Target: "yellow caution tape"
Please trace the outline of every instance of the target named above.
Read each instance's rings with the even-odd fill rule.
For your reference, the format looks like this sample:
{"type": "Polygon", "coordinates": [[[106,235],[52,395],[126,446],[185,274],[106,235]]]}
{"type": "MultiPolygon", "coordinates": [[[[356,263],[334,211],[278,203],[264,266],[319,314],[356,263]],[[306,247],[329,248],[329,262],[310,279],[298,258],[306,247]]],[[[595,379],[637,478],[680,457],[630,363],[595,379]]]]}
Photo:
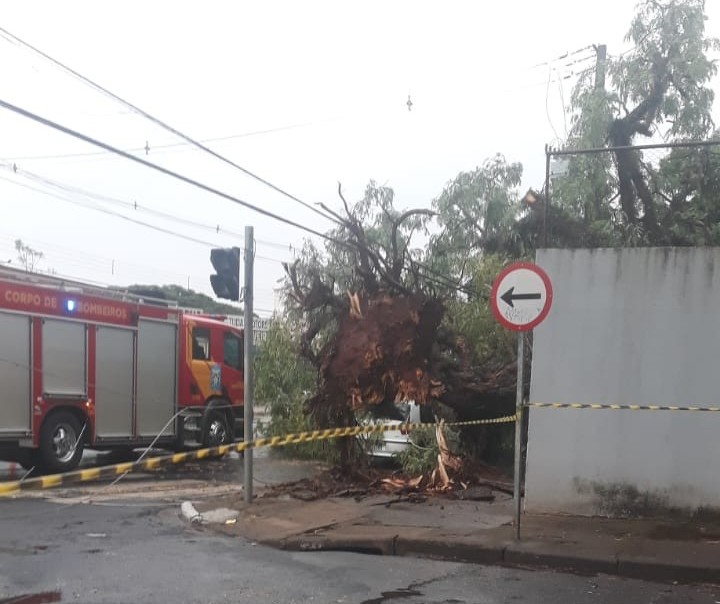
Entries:
{"type": "MultiPolygon", "coordinates": [[[[372,434],[400,430],[408,431],[424,427],[432,427],[437,424],[423,423],[385,423],[366,426],[359,426],[335,428],[302,432],[280,436],[261,438],[246,442],[242,442],[149,458],[133,462],[127,462],[106,466],[16,481],[0,482],[0,496],[10,495],[25,490],[39,490],[71,484],[112,478],[132,472],[156,469],[160,467],[213,457],[220,457],[232,451],[239,452],[256,448],[283,446],[305,442],[333,439],[364,434],[372,434]]],[[[444,423],[452,427],[508,423],[517,421],[516,414],[504,417],[444,423]]]]}
{"type": "Polygon", "coordinates": [[[617,410],[650,411],[691,411],[714,412],[720,412],[720,407],[681,406],[642,405],[594,404],[596,403],[542,403],[535,402],[526,404],[528,407],[561,409],[565,408],[576,409],[617,410]]]}

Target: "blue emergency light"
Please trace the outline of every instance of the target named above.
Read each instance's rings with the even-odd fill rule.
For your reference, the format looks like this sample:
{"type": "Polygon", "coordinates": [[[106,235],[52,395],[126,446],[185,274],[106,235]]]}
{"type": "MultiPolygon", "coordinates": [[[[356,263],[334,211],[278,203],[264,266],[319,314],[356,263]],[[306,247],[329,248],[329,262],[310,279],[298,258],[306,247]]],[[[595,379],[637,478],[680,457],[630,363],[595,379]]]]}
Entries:
{"type": "Polygon", "coordinates": [[[67,299],[65,303],[66,310],[69,312],[75,312],[77,305],[76,301],[73,299],[67,299]]]}

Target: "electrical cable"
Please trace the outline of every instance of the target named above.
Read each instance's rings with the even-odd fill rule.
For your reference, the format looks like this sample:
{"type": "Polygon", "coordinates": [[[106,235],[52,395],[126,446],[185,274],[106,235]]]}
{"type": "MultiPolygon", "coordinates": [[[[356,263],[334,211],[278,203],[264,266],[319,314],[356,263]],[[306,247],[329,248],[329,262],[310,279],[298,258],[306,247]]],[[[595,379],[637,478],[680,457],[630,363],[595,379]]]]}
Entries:
{"type": "MultiPolygon", "coordinates": [[[[157,171],[171,177],[255,211],[261,214],[317,236],[323,239],[351,249],[360,248],[357,244],[341,241],[331,236],[269,211],[227,193],[154,163],[127,153],[117,148],[48,119],[1,99],[0,100],[0,107],[22,116],[30,120],[92,145],[99,147],[119,155],[134,162],[157,171]]],[[[142,223],[126,216],[119,215],[132,222],[142,223]]],[[[195,242],[209,244],[193,238],[189,238],[195,242]]],[[[457,291],[463,291],[454,286],[457,291]]]]}
{"type": "MultiPolygon", "coordinates": [[[[15,185],[79,206],[123,219],[137,225],[146,227],[168,235],[183,239],[190,242],[213,248],[218,244],[187,235],[130,217],[118,212],[89,203],[85,203],[81,201],[33,186],[29,184],[20,182],[0,175],[0,179],[15,185]]],[[[276,262],[281,264],[286,261],[264,256],[256,255],[255,257],[263,261],[276,262]]]]}
{"type": "MultiPolygon", "coordinates": [[[[72,284],[83,285],[112,290],[118,290],[118,286],[102,281],[86,278],[80,278],[72,274],[54,272],[50,273],[34,272],[31,271],[29,274],[51,279],[64,280],[72,284]]],[[[0,267],[6,267],[16,271],[19,270],[24,273],[26,272],[18,268],[9,262],[4,262],[0,261],[0,267]]],[[[254,311],[270,314],[274,314],[276,310],[262,307],[254,307],[254,311]]],[[[256,289],[256,294],[259,292],[266,294],[275,295],[274,291],[265,289],[261,290],[256,289]]],[[[229,314],[227,313],[215,313],[218,314],[229,314]]],[[[238,311],[242,310],[238,307],[238,311]]]]}
{"type": "MultiPolygon", "coordinates": [[[[220,142],[278,132],[307,127],[320,123],[325,123],[335,121],[341,118],[331,118],[325,120],[301,123],[278,127],[225,136],[201,139],[200,142],[205,143],[220,142]]],[[[107,156],[106,151],[93,151],[91,152],[67,153],[10,157],[4,159],[11,161],[24,161],[47,160],[107,156]]],[[[191,143],[183,142],[154,145],[150,148],[151,153],[159,150],[188,147],[193,145],[191,143]]],[[[147,147],[136,147],[125,149],[126,152],[131,153],[145,152],[147,147]]]]}
{"type": "MultiPolygon", "coordinates": [[[[585,51],[593,49],[593,45],[592,44],[570,52],[566,52],[553,59],[544,62],[538,63],[527,68],[528,69],[534,69],[540,67],[551,65],[556,62],[570,57],[581,53],[585,51]]],[[[589,57],[584,58],[586,59],[579,59],[576,61],[572,61],[575,62],[585,60],[589,57]]],[[[1,27],[0,31],[2,31],[1,27]]]]}
{"type": "MultiPolygon", "coordinates": [[[[131,274],[134,280],[143,274],[143,279],[175,283],[198,282],[202,279],[197,275],[170,271],[156,267],[136,264],[122,259],[100,257],[94,254],[90,256],[84,251],[56,246],[34,238],[28,241],[22,240],[24,244],[30,244],[43,250],[43,260],[53,264],[58,263],[64,268],[69,266],[86,272],[91,271],[96,274],[109,272],[114,276],[121,272],[131,274]]],[[[17,237],[9,235],[0,235],[0,242],[12,249],[17,237]]],[[[22,264],[16,266],[11,260],[6,263],[0,263],[10,267],[22,267],[22,264]]],[[[55,271],[48,271],[49,276],[55,276],[55,271]]],[[[203,274],[203,279],[207,278],[203,274]]]]}
{"type": "MultiPolygon", "coordinates": [[[[192,242],[204,245],[211,246],[215,244],[166,229],[128,217],[122,214],[80,202],[76,200],[66,197],[23,183],[4,177],[0,177],[0,179],[15,185],[20,186],[39,193],[89,209],[99,211],[110,215],[129,220],[136,224],[157,230],[166,234],[188,240],[192,242]]],[[[435,271],[428,266],[418,261],[411,261],[417,266],[439,278],[433,278],[426,275],[421,275],[424,279],[434,284],[443,286],[449,289],[465,293],[469,295],[475,295],[473,291],[463,287],[458,284],[451,281],[443,274],[435,271]]],[[[273,258],[269,258],[255,254],[255,258],[272,262],[284,263],[284,261],[273,258]]],[[[112,262],[112,258],[108,261],[112,262]]]]}
{"type": "Polygon", "coordinates": [[[559,136],[552,121],[549,108],[549,98],[550,88],[552,73],[552,68],[549,68],[548,72],[548,76],[546,89],[545,106],[547,119],[550,126],[557,140],[561,140],[559,136]]]}
{"type": "Polygon", "coordinates": [[[245,174],[316,213],[326,219],[337,222],[335,219],[316,207],[304,201],[281,188],[220,154],[147,112],[73,69],[0,26],[0,34],[6,38],[29,49],[97,91],[122,104],[134,112],[190,144],[221,161],[239,170],[245,174]]]}
{"type": "Polygon", "coordinates": [[[328,235],[262,208],[184,175],[139,157],[134,156],[120,149],[74,130],[1,99],[0,100],[0,107],[4,108],[37,123],[82,141],[123,157],[131,161],[142,165],[225,199],[261,214],[325,239],[330,239],[328,235]]]}
{"type": "Polygon", "coordinates": [[[556,68],[556,72],[558,76],[557,82],[559,90],[559,94],[562,107],[563,111],[563,121],[565,140],[568,136],[567,121],[567,108],[565,102],[564,90],[561,77],[559,72],[556,68]]]}
{"type": "MultiPolygon", "coordinates": [[[[105,203],[121,206],[134,211],[143,211],[156,216],[188,226],[204,229],[219,234],[223,234],[237,238],[244,242],[244,234],[223,228],[218,225],[211,225],[184,218],[143,205],[118,198],[94,192],[49,178],[21,168],[16,165],[0,162],[0,167],[5,167],[14,173],[45,185],[60,189],[65,192],[90,198],[105,203]]],[[[284,250],[288,249],[289,244],[280,243],[256,238],[257,242],[284,250]]]]}

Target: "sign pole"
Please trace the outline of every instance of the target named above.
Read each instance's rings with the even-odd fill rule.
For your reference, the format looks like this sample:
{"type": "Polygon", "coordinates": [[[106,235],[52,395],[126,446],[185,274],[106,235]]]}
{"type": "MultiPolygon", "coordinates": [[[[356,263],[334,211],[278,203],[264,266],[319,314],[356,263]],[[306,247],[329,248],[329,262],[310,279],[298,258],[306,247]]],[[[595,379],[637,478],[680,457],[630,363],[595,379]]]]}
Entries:
{"type": "MultiPolygon", "coordinates": [[[[249,444],[253,439],[253,343],[253,272],[254,250],[254,235],[252,226],[245,226],[244,276],[244,397],[243,401],[244,421],[244,442],[249,444]]],[[[253,448],[247,448],[244,452],[244,502],[248,504],[252,503],[253,495],[253,448]]]]}
{"type": "Polygon", "coordinates": [[[508,329],[518,332],[515,441],[514,454],[514,482],[513,486],[515,539],[520,540],[520,520],[522,504],[521,482],[522,464],[522,447],[524,404],[525,333],[532,330],[546,318],[550,310],[553,296],[552,286],[548,275],[536,264],[525,262],[516,262],[505,268],[494,280],[491,292],[490,301],[491,310],[499,323],[508,329]]]}
{"type": "Polygon", "coordinates": [[[520,540],[521,493],[522,426],[523,414],[524,374],[524,364],[525,332],[521,331],[518,335],[517,374],[516,397],[516,413],[515,434],[514,457],[514,486],[513,490],[514,498],[514,513],[515,539],[520,540]]]}

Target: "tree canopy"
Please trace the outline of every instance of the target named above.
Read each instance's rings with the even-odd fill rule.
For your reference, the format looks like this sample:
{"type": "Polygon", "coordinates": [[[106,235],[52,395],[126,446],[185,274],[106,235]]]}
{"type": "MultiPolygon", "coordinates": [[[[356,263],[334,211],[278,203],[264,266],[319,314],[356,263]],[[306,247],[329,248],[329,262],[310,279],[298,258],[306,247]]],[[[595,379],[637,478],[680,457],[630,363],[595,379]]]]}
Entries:
{"type": "Polygon", "coordinates": [[[287,266],[286,292],[289,314],[303,332],[297,341],[301,352],[317,373],[318,381],[306,408],[324,424],[345,423],[354,409],[385,405],[399,399],[441,404],[466,417],[498,412],[513,405],[515,353],[511,337],[496,325],[488,309],[491,280],[508,260],[530,258],[543,241],[544,214],[550,226],[547,244],[552,247],[589,247],[655,245],[720,245],[720,146],[700,145],[642,152],[631,147],[647,140],[680,143],[720,139],[711,118],[714,96],[710,83],[718,69],[710,54],[720,48],[718,41],[706,36],[703,0],[645,0],[639,4],[627,36],[631,50],[609,58],[579,78],[568,109],[571,126],[563,150],[600,150],[589,154],[570,153],[566,172],[553,180],[550,192],[539,186],[522,192],[523,165],[497,154],[451,180],[427,208],[399,210],[393,189],[371,181],[361,199],[352,205],[341,195],[343,214],[331,212],[337,223],[321,246],[307,243],[296,262],[287,266]]]}
{"type": "Polygon", "coordinates": [[[162,300],[177,302],[179,306],[199,309],[206,313],[215,314],[242,314],[242,309],[238,307],[216,301],[211,297],[199,292],[176,285],[143,285],[135,284],[122,289],[123,290],[140,295],[151,297],[162,300]]]}
{"type": "Polygon", "coordinates": [[[565,224],[554,225],[560,245],[610,246],[617,245],[717,245],[717,229],[704,227],[699,219],[717,215],[715,207],[720,201],[715,187],[720,147],[696,147],[645,152],[625,148],[651,140],[672,143],[706,140],[713,134],[712,107],[714,96],[710,81],[717,73],[717,64],[709,55],[720,48],[718,40],[705,35],[704,0],[646,0],[639,5],[626,37],[633,46],[629,51],[607,61],[608,87],[597,86],[591,72],[584,73],[573,91],[571,108],[571,128],[565,149],[612,148],[607,153],[571,156],[567,173],[554,182],[551,199],[582,228],[579,242],[577,229],[564,230],[565,224]]]}

